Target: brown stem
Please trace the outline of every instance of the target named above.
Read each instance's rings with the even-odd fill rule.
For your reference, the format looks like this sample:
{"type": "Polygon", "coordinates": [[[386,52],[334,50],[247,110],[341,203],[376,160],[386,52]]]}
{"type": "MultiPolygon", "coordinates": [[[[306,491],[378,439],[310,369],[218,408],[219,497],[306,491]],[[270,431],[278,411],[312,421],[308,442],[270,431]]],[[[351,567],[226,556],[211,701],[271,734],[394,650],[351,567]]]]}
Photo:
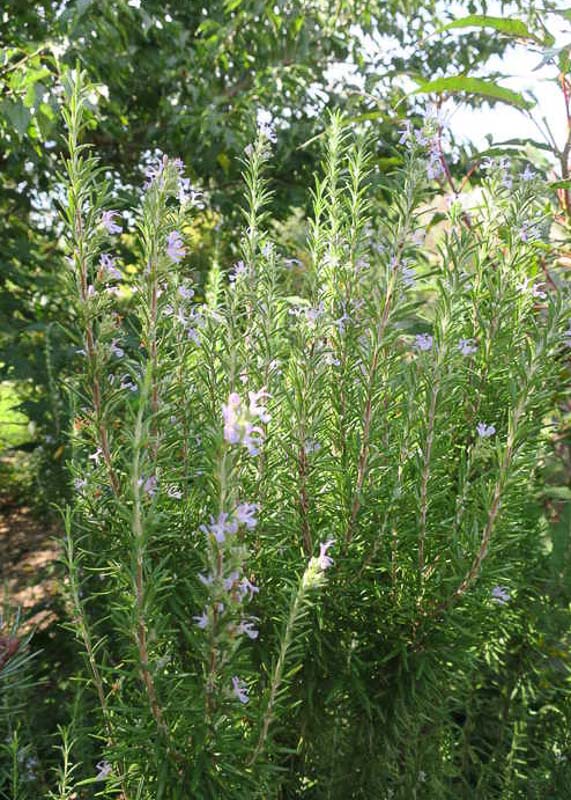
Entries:
{"type": "MultiPolygon", "coordinates": [[[[567,126],[567,137],[563,149],[559,154],[561,170],[561,176],[563,180],[569,180],[570,174],[571,134],[571,89],[566,80],[565,76],[562,73],[559,78],[564,98],[567,126]]],[[[568,222],[571,221],[571,190],[563,187],[562,192],[563,205],[568,222]]]]}
{"type": "Polygon", "coordinates": [[[150,319],[149,324],[149,349],[151,369],[151,411],[152,415],[151,428],[151,438],[152,442],[151,449],[153,461],[156,461],[159,444],[159,440],[157,424],[157,415],[159,408],[158,379],[157,324],[157,317],[158,299],[156,265],[153,259],[153,263],[150,269],[151,283],[150,319]]]}
{"type": "Polygon", "coordinates": [[[430,616],[438,615],[458,601],[477,579],[482,564],[487,555],[491,538],[497,517],[501,508],[502,497],[513,455],[516,429],[524,408],[523,399],[515,409],[512,420],[512,428],[507,441],[503,459],[495,485],[486,523],[481,539],[480,546],[466,574],[458,586],[450,596],[439,604],[430,616]]]}
{"type": "Polygon", "coordinates": [[[421,487],[420,529],[419,536],[418,563],[419,570],[421,577],[424,569],[426,529],[428,506],[428,484],[430,473],[430,465],[434,434],[434,428],[437,398],[439,391],[439,383],[435,382],[432,390],[431,397],[428,420],[428,429],[426,443],[426,447],[424,453],[421,487]]]}
{"type": "Polygon", "coordinates": [[[383,338],[389,317],[398,263],[398,255],[392,268],[392,274],[388,284],[382,318],[377,326],[375,346],[368,375],[365,408],[363,418],[363,429],[361,446],[358,460],[357,475],[350,517],[345,534],[345,543],[349,544],[352,538],[356,521],[361,505],[361,493],[366,475],[370,445],[370,434],[372,422],[372,402],[375,377],[377,370],[381,350],[384,345],[383,338]]]}
{"type": "MultiPolygon", "coordinates": [[[[86,314],[85,319],[85,326],[87,357],[91,368],[92,376],[91,391],[96,421],[96,427],[98,435],[98,445],[101,449],[109,480],[113,491],[117,497],[120,493],[120,484],[113,467],[107,432],[103,419],[101,393],[101,389],[97,373],[97,359],[95,339],[92,324],[86,314]]],[[[85,315],[88,302],[88,281],[87,262],[83,250],[83,223],[79,207],[77,206],[75,216],[76,256],[80,266],[80,293],[85,315]]]]}
{"type": "Polygon", "coordinates": [[[299,492],[299,504],[301,519],[302,540],[305,555],[308,557],[312,556],[313,548],[311,533],[309,523],[309,499],[307,489],[308,461],[303,440],[299,448],[298,460],[299,492]]]}
{"type": "Polygon", "coordinates": [[[138,652],[141,676],[147,695],[151,712],[159,730],[168,742],[169,734],[158,699],[155,684],[149,667],[147,627],[145,607],[144,569],[143,565],[144,551],[144,528],[141,510],[140,479],[139,464],[143,433],[143,425],[142,420],[145,403],[141,402],[135,430],[135,448],[132,487],[134,499],[133,506],[132,529],[135,542],[136,569],[135,574],[135,639],[138,652]]]}
{"type": "Polygon", "coordinates": [[[137,559],[136,582],[137,626],[137,641],[142,679],[145,686],[152,714],[161,733],[168,739],[168,729],[165,723],[161,708],[158,701],[155,685],[149,667],[146,622],[144,611],[144,587],[142,554],[140,553],[137,559]]]}

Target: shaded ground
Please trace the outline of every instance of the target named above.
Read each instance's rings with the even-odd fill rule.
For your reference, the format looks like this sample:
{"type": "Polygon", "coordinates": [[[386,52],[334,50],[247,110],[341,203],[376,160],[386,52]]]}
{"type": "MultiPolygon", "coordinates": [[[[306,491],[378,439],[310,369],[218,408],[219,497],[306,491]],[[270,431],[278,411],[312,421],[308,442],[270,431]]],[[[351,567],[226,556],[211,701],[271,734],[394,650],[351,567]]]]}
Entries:
{"type": "Polygon", "coordinates": [[[3,484],[0,488],[0,605],[7,603],[12,607],[22,607],[23,630],[46,628],[56,620],[56,608],[58,596],[58,547],[56,541],[57,527],[52,521],[33,513],[30,506],[22,502],[18,487],[8,480],[8,473],[15,471],[15,455],[5,454],[0,460],[0,476],[3,484]]]}

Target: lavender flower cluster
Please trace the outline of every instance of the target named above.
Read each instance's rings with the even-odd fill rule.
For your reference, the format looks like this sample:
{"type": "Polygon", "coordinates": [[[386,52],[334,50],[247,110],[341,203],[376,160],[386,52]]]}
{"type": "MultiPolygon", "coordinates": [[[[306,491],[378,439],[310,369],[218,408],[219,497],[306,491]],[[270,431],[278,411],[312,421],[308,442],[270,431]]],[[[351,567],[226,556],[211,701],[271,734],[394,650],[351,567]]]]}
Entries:
{"type": "MultiPolygon", "coordinates": [[[[207,588],[209,595],[208,602],[201,614],[193,617],[196,624],[201,630],[210,630],[214,636],[226,636],[235,643],[243,635],[252,640],[258,638],[259,632],[255,625],[258,619],[242,611],[245,600],[252,600],[259,590],[236,564],[240,564],[243,548],[233,546],[233,540],[241,526],[253,531],[257,524],[257,504],[242,502],[236,506],[231,513],[221,511],[215,519],[212,515],[209,523],[201,526],[201,531],[207,535],[210,544],[215,548],[215,557],[212,562],[215,566],[209,574],[199,573],[198,580],[207,588]]],[[[243,704],[248,702],[247,685],[235,675],[232,680],[233,693],[243,704]]]]}
{"type": "Polygon", "coordinates": [[[264,431],[260,426],[255,424],[256,420],[264,424],[269,422],[271,418],[265,405],[259,403],[263,398],[269,396],[263,387],[259,392],[248,392],[249,402],[245,403],[237,392],[230,393],[227,403],[223,405],[224,431],[224,440],[233,446],[239,444],[245,447],[250,455],[257,455],[264,440],[264,431]]]}

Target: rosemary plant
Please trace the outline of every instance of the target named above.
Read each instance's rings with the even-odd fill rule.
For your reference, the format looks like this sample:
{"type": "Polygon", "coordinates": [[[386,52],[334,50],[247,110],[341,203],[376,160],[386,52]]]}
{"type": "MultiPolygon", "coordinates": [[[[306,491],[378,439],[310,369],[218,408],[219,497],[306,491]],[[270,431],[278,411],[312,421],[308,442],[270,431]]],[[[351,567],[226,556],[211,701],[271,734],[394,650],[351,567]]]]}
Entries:
{"type": "Polygon", "coordinates": [[[565,351],[566,299],[552,274],[540,186],[535,178],[513,176],[506,164],[490,164],[480,205],[468,214],[456,197],[432,248],[423,246],[433,176],[443,169],[434,120],[403,132],[403,164],[390,179],[378,175],[368,147],[334,115],[324,137],[323,169],[315,184],[307,250],[296,259],[272,240],[269,171],[274,130],[264,121],[244,157],[245,207],[238,259],[228,277],[217,262],[205,283],[189,270],[189,222],[200,211],[181,162],[165,157],[150,168],[130,230],[111,202],[96,155],[81,141],[87,122],[87,88],[78,74],[68,95],[64,219],[78,366],[67,387],[73,414],[71,470],[75,499],[65,515],[70,621],[85,657],[94,763],[69,766],[70,737],[59,785],[95,786],[97,797],[155,798],[535,798],[570,772],[560,755],[568,745],[569,706],[535,708],[540,600],[547,539],[534,487],[549,444],[549,414],[565,351]]]}

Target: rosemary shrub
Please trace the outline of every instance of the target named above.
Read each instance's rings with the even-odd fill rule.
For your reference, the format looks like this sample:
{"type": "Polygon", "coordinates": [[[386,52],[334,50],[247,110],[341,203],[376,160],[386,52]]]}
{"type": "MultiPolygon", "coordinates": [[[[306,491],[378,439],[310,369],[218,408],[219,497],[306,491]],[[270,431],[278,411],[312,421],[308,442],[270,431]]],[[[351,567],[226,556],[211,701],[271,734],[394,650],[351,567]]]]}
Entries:
{"type": "MultiPolygon", "coordinates": [[[[376,173],[367,146],[334,116],[324,137],[323,169],[312,192],[313,207],[305,253],[285,253],[272,239],[269,170],[274,131],[264,122],[244,156],[244,221],[237,262],[229,275],[216,263],[204,282],[189,270],[187,230],[199,203],[179,161],[164,158],[151,168],[129,231],[112,204],[97,157],[83,142],[87,89],[77,75],[64,112],[68,131],[63,214],[69,263],[69,294],[75,315],[76,369],[67,386],[73,413],[70,466],[75,499],[64,515],[70,623],[85,656],[93,763],[81,765],[83,782],[103,798],[354,798],[539,797],[548,780],[570,768],[556,755],[568,747],[568,705],[535,717],[528,709],[538,646],[531,633],[540,599],[546,536],[535,489],[551,432],[548,421],[565,349],[566,301],[552,278],[541,185],[533,176],[512,176],[506,164],[490,164],[478,210],[468,213],[454,200],[432,252],[423,245],[432,177],[444,166],[431,118],[422,131],[404,130],[403,166],[389,179],[376,173]]],[[[65,786],[73,775],[73,741],[65,732],[65,786]]]]}

